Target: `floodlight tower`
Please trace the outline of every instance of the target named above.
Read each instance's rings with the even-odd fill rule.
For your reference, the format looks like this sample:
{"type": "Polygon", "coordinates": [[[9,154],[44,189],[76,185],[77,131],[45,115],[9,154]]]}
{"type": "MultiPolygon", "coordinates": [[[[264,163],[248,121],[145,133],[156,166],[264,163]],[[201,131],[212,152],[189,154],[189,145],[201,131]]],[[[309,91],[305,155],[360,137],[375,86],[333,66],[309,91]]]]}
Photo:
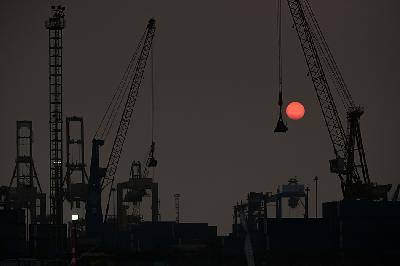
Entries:
{"type": "Polygon", "coordinates": [[[63,195],[62,191],[63,183],[63,173],[62,169],[63,163],[63,131],[62,92],[62,40],[63,30],[65,26],[64,15],[65,7],[59,6],[51,6],[52,10],[52,15],[45,22],[45,26],[48,30],[49,36],[49,117],[50,149],[50,207],[50,222],[54,224],[63,224],[63,195]]]}

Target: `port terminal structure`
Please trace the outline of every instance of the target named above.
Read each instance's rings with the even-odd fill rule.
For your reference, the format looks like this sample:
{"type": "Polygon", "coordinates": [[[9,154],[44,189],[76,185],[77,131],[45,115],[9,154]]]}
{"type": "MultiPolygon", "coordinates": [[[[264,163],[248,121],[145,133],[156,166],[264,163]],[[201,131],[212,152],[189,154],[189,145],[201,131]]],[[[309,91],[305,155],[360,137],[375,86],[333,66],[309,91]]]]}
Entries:
{"type": "MultiPolygon", "coordinates": [[[[385,260],[397,259],[400,248],[400,205],[398,201],[399,185],[390,200],[388,196],[391,184],[379,185],[370,180],[359,121],[364,109],[355,104],[329,51],[307,0],[288,0],[288,5],[314,87],[316,91],[335,156],[330,162],[330,170],[338,176],[344,199],[322,203],[322,217],[310,218],[309,213],[310,188],[296,178],[291,178],[273,193],[267,188],[261,192],[248,192],[247,198],[234,206],[232,232],[227,235],[218,235],[216,226],[205,223],[186,223],[184,210],[180,205],[181,194],[174,193],[176,217],[171,221],[161,219],[160,210],[159,185],[151,171],[157,167],[155,139],[153,135],[145,162],[134,160],[130,169],[120,169],[120,161],[142,82],[147,80],[146,69],[153,69],[153,41],[156,35],[156,19],[150,18],[120,84],[116,90],[117,100],[111,104],[91,141],[90,171],[86,172],[84,117],[67,116],[64,121],[63,104],[63,40],[66,23],[64,6],[53,6],[45,27],[48,32],[49,66],[49,195],[43,192],[33,158],[33,121],[17,121],[15,165],[10,166],[11,181],[0,189],[0,265],[65,265],[69,264],[92,265],[100,264],[187,265],[261,265],[324,265],[323,255],[330,255],[332,265],[350,264],[356,256],[359,262],[376,262],[387,266],[385,260]],[[326,63],[330,68],[345,102],[347,132],[342,124],[323,67],[326,63]],[[140,205],[151,196],[151,218],[145,221],[140,205]],[[110,142],[107,136],[111,129],[110,121],[119,121],[114,140],[110,142]],[[63,216],[66,206],[71,210],[82,210],[84,215],[73,214],[71,218],[63,216]],[[300,210],[298,217],[286,217],[286,210],[300,210]],[[117,168],[126,179],[116,179],[117,168]],[[49,213],[46,212],[46,195],[49,199],[49,213]],[[104,165],[99,157],[109,158],[104,165]],[[122,116],[114,115],[117,108],[122,116]],[[102,199],[107,203],[106,208],[102,205],[102,199]],[[112,146],[109,153],[105,145],[112,146]]],[[[279,97],[280,115],[275,132],[287,132],[287,127],[282,118],[282,93],[279,97]]]]}

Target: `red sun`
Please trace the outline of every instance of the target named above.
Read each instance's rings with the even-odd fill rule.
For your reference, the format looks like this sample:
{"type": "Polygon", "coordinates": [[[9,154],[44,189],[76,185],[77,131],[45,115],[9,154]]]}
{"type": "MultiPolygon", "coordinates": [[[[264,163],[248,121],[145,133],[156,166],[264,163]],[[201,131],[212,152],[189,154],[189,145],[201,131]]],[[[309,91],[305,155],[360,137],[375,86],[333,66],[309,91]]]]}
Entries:
{"type": "Polygon", "coordinates": [[[291,102],[286,108],[286,113],[289,118],[293,120],[297,120],[302,119],[305,113],[305,109],[303,105],[299,102],[291,102]]]}

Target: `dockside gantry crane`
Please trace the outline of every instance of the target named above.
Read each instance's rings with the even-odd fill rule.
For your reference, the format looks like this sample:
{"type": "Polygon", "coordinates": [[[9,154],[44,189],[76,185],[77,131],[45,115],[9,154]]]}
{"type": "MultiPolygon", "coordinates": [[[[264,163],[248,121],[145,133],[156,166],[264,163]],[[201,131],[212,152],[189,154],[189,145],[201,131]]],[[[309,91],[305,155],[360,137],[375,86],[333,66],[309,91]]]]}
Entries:
{"type": "MultiPolygon", "coordinates": [[[[115,178],[115,176],[130,123],[141,84],[144,74],[148,57],[151,52],[153,40],[155,33],[155,21],[152,17],[149,21],[146,29],[141,39],[118,87],[116,93],[103,118],[95,137],[92,139],[92,153],[90,171],[88,194],[88,198],[86,206],[86,229],[88,237],[94,237],[99,236],[103,222],[103,216],[101,204],[101,197],[102,191],[109,187],[108,198],[104,222],[108,213],[112,188],[115,178]],[[105,136],[107,136],[113,123],[116,119],[117,111],[126,95],[126,101],[115,137],[106,168],[100,167],[100,147],[104,145],[105,136]]],[[[153,151],[154,153],[154,144],[152,143],[153,151]]]]}
{"type": "Polygon", "coordinates": [[[289,8],[293,21],[305,58],[308,68],[308,75],[311,77],[329,134],[333,147],[336,158],[330,161],[331,172],[338,174],[340,180],[344,199],[386,200],[388,191],[391,189],[391,185],[378,185],[370,180],[362,139],[360,125],[360,118],[363,113],[363,108],[355,104],[339,70],[320,28],[308,0],[287,0],[289,8]],[[339,114],[328,82],[328,78],[325,74],[324,66],[329,76],[330,80],[337,91],[346,109],[348,126],[346,134],[341,122],[339,114]]]}

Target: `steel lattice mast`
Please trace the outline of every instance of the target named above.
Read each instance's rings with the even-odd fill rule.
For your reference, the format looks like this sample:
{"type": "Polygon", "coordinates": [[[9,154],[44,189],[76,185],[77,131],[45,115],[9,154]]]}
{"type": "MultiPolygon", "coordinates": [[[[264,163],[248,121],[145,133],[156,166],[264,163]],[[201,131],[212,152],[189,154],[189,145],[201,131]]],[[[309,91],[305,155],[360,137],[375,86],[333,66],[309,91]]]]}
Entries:
{"type": "Polygon", "coordinates": [[[65,8],[61,6],[56,7],[52,6],[52,16],[45,22],[45,26],[48,30],[49,38],[49,118],[50,152],[49,156],[50,158],[49,165],[50,163],[50,222],[54,224],[63,224],[63,196],[62,192],[63,174],[62,168],[63,164],[63,124],[62,97],[62,40],[63,30],[65,26],[64,15],[65,8]]]}

